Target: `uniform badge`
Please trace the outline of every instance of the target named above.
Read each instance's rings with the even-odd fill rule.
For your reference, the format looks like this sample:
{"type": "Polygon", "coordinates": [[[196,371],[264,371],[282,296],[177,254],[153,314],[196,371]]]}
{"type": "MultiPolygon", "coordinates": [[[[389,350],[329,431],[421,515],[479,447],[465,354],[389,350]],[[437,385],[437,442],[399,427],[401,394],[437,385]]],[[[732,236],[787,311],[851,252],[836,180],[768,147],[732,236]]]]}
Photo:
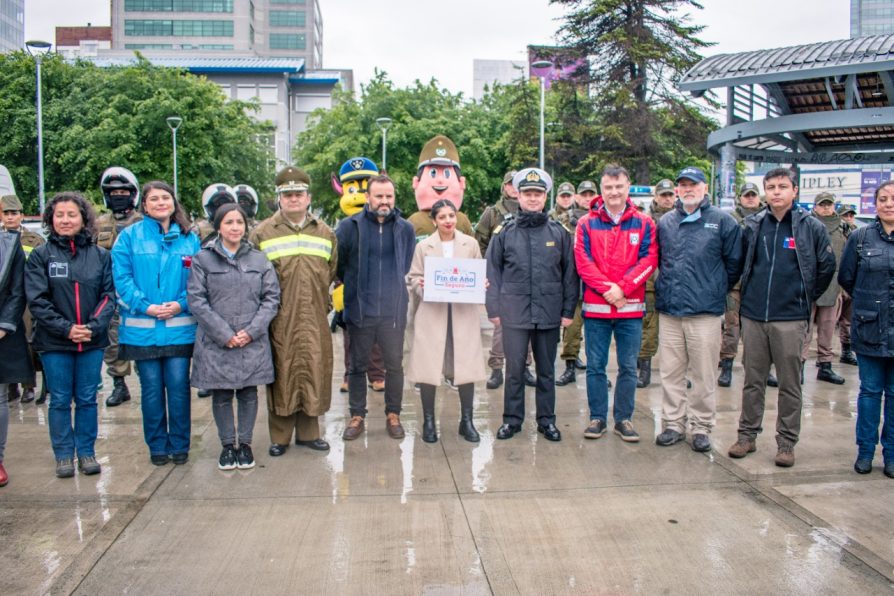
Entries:
{"type": "Polygon", "coordinates": [[[533,169],[527,174],[526,179],[529,182],[540,182],[541,178],[539,174],[534,170],[533,169]]]}
{"type": "Polygon", "coordinates": [[[442,157],[446,156],[447,152],[446,148],[440,147],[438,147],[435,151],[436,155],[440,157],[442,157]]]}
{"type": "Polygon", "coordinates": [[[785,237],[783,241],[783,248],[795,250],[796,248],[795,238],[793,237],[785,237]]]}
{"type": "Polygon", "coordinates": [[[363,160],[358,159],[350,162],[351,167],[355,170],[359,170],[363,168],[364,164],[363,160]]]}
{"type": "Polygon", "coordinates": [[[635,245],[639,244],[640,240],[640,234],[638,233],[631,233],[629,237],[629,241],[631,245],[635,245]]]}

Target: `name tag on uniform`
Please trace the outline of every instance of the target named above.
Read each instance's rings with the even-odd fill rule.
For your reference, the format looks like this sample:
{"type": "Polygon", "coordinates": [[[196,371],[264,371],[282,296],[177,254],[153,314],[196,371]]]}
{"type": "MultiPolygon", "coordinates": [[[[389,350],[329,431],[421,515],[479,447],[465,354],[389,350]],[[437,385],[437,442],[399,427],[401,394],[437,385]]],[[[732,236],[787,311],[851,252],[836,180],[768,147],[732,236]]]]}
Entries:
{"type": "Polygon", "coordinates": [[[49,278],[68,278],[69,274],[69,266],[67,262],[50,262],[48,265],[49,278]]]}
{"type": "Polygon", "coordinates": [[[711,229],[719,229],[719,225],[715,223],[705,223],[704,226],[704,228],[711,229]]]}
{"type": "Polygon", "coordinates": [[[640,241],[640,234],[638,233],[631,233],[629,236],[629,243],[632,245],[638,245],[640,241]]]}
{"type": "Polygon", "coordinates": [[[545,243],[547,247],[551,247],[555,246],[555,242],[553,241],[550,241],[545,243]]]}
{"type": "Polygon", "coordinates": [[[783,248],[795,250],[796,248],[795,238],[793,237],[784,237],[783,242],[783,248]]]}

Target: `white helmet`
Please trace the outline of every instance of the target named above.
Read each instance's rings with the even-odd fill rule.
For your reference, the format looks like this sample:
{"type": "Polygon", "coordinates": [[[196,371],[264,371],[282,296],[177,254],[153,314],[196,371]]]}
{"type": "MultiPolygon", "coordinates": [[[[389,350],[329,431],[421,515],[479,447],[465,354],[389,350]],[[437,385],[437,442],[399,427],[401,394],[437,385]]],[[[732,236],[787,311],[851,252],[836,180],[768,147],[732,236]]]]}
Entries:
{"type": "Polygon", "coordinates": [[[259,201],[257,193],[251,186],[244,184],[239,184],[234,189],[235,195],[238,203],[249,218],[254,218],[258,210],[259,201]]]}
{"type": "Polygon", "coordinates": [[[101,176],[100,185],[106,207],[113,211],[124,211],[137,208],[140,198],[139,184],[135,175],[128,169],[116,166],[106,169],[101,176]],[[117,190],[128,190],[129,196],[112,196],[111,192],[117,190]]]}
{"type": "Polygon", "coordinates": [[[227,203],[237,203],[236,194],[231,186],[221,183],[215,183],[208,186],[204,191],[202,197],[202,204],[205,215],[209,221],[213,220],[214,214],[217,208],[221,205],[227,203]]]}

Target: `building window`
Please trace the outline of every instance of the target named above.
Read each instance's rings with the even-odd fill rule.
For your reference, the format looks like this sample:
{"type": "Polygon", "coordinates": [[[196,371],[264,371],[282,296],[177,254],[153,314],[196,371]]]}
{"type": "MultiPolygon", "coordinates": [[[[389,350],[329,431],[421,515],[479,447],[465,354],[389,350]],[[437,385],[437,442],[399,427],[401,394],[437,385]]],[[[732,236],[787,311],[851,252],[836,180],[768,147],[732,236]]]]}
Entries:
{"type": "Polygon", "coordinates": [[[125,11],[160,12],[201,12],[224,13],[233,13],[233,0],[125,0],[125,11]]]}
{"type": "Polygon", "coordinates": [[[306,15],[305,11],[280,11],[274,10],[270,12],[270,26],[301,27],[305,26],[306,20],[306,15]]]}
{"type": "Polygon", "coordinates": [[[125,49],[133,50],[156,49],[160,50],[169,49],[173,49],[173,44],[125,44],[125,49]]]}
{"type": "Polygon", "coordinates": [[[278,87],[275,85],[259,85],[258,92],[258,97],[262,104],[278,104],[278,87]]]}
{"type": "Polygon", "coordinates": [[[275,5],[304,5],[306,4],[305,0],[270,0],[270,4],[275,5]]]}
{"type": "Polygon", "coordinates": [[[217,20],[125,20],[124,36],[200,36],[233,37],[233,21],[217,20]]]}
{"type": "Polygon", "coordinates": [[[253,99],[257,96],[257,89],[255,85],[237,85],[236,94],[236,99],[246,101],[253,99]]]}
{"type": "Polygon", "coordinates": [[[270,41],[270,49],[306,49],[306,34],[300,34],[272,33],[269,35],[270,41]]]}

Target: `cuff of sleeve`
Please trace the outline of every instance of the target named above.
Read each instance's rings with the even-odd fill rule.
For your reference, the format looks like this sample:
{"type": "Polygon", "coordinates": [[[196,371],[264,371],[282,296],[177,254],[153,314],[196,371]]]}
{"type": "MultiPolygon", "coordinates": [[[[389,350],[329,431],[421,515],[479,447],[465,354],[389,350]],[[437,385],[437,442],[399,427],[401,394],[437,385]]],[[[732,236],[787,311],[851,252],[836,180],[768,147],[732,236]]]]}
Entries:
{"type": "Polygon", "coordinates": [[[17,326],[13,324],[6,323],[0,322],[0,330],[2,330],[6,331],[10,334],[12,334],[16,332],[17,326]]]}

